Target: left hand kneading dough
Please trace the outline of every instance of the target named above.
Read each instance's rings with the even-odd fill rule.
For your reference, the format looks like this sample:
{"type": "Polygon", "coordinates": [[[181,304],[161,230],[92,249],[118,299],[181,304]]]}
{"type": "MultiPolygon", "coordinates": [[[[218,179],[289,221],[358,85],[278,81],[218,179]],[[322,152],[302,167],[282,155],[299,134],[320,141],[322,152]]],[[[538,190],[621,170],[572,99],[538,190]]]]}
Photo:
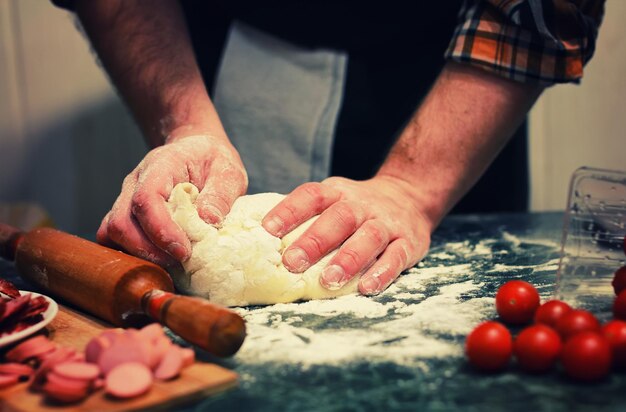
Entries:
{"type": "Polygon", "coordinates": [[[269,234],[260,224],[266,213],[283,199],[284,195],[273,193],[265,193],[243,196],[237,199],[220,226],[209,225],[200,218],[194,204],[199,189],[189,183],[182,183],[175,186],[167,202],[172,218],[187,234],[192,244],[192,254],[190,259],[183,263],[185,273],[171,273],[177,288],[185,293],[203,297],[225,306],[238,306],[292,302],[300,300],[323,299],[357,292],[358,276],[339,290],[331,291],[322,287],[319,282],[321,271],[336,252],[332,252],[301,274],[290,273],[282,264],[282,253],[316,218],[312,218],[281,239],[269,234]]]}

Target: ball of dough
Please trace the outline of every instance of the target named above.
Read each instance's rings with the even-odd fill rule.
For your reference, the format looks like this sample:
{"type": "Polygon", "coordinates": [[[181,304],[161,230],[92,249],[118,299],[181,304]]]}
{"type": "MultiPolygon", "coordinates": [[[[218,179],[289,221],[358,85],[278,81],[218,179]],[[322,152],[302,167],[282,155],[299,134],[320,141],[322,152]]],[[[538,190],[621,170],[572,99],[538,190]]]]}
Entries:
{"type": "Polygon", "coordinates": [[[235,201],[230,212],[218,227],[206,223],[199,216],[194,204],[199,190],[191,183],[182,183],[175,186],[167,203],[172,218],[187,233],[192,245],[192,254],[190,259],[183,263],[184,273],[171,273],[176,286],[182,292],[206,298],[216,303],[228,306],[239,306],[293,302],[300,300],[323,299],[357,292],[358,278],[354,279],[339,290],[331,291],[322,287],[319,282],[321,272],[336,251],[329,254],[302,274],[291,273],[282,264],[282,252],[317,218],[312,218],[281,239],[269,234],[260,224],[266,213],[283,199],[284,195],[273,193],[265,193],[242,196],[235,201]]]}

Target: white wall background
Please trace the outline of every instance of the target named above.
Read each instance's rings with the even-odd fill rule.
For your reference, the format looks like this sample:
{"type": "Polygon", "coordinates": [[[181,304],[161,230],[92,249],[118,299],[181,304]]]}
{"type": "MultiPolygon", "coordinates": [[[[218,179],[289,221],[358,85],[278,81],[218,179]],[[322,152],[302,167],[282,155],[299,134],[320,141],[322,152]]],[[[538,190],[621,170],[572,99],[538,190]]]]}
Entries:
{"type": "Polygon", "coordinates": [[[68,231],[86,233],[95,232],[99,221],[115,199],[124,176],[137,164],[146,150],[137,128],[98,67],[86,41],[74,25],[72,15],[56,8],[49,1],[35,0],[0,0],[0,202],[9,203],[21,201],[38,203],[51,214],[56,225],[68,231]]]}
{"type": "MultiPolygon", "coordinates": [[[[89,51],[86,41],[76,29],[70,14],[55,8],[46,0],[0,0],[0,202],[32,201],[43,205],[61,229],[81,233],[93,233],[118,193],[123,177],[135,166],[146,150],[138,131],[89,51]]],[[[595,58],[588,66],[582,86],[558,86],[546,91],[531,113],[530,140],[532,190],[532,210],[564,209],[569,177],[577,167],[584,165],[626,170],[626,37],[626,0],[608,0],[605,20],[600,35],[595,58]]]]}
{"type": "Polygon", "coordinates": [[[552,210],[565,208],[569,179],[574,170],[581,166],[588,166],[626,171],[626,24],[626,0],[607,0],[605,18],[601,27],[595,55],[585,68],[585,74],[581,85],[561,85],[548,89],[531,111],[529,133],[530,138],[531,210],[552,210]]]}

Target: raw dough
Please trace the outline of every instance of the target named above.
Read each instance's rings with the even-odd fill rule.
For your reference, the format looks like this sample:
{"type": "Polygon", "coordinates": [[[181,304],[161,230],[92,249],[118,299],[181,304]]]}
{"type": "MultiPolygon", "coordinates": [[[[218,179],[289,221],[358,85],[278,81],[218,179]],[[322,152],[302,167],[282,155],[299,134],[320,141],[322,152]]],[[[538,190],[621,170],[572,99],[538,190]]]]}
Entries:
{"type": "Polygon", "coordinates": [[[302,274],[291,273],[281,264],[282,253],[316,218],[311,219],[281,239],[270,235],[260,224],[265,214],[285,197],[276,193],[265,193],[243,196],[237,199],[219,228],[202,221],[194,205],[199,190],[191,183],[181,183],[174,187],[167,204],[172,217],[187,234],[192,244],[192,257],[182,264],[186,273],[172,273],[176,287],[184,293],[200,296],[225,306],[238,306],[281,303],[305,300],[330,298],[357,292],[357,277],[338,291],[330,291],[322,287],[319,282],[321,271],[336,252],[332,252],[302,274]]]}

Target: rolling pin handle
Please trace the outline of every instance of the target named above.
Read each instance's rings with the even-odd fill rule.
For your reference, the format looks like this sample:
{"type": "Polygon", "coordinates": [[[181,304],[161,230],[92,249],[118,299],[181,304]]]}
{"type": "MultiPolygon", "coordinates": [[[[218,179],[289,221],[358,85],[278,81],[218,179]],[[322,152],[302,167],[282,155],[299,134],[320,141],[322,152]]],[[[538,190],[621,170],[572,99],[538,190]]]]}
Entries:
{"type": "Polygon", "coordinates": [[[21,230],[5,224],[0,223],[0,257],[12,261],[15,259],[15,255],[18,245],[23,238],[24,234],[21,230]]]}
{"type": "Polygon", "coordinates": [[[168,327],[182,338],[215,355],[222,357],[232,356],[241,347],[246,335],[245,322],[238,314],[200,298],[177,295],[159,290],[152,290],[144,295],[142,299],[142,309],[147,315],[168,327]]]}

